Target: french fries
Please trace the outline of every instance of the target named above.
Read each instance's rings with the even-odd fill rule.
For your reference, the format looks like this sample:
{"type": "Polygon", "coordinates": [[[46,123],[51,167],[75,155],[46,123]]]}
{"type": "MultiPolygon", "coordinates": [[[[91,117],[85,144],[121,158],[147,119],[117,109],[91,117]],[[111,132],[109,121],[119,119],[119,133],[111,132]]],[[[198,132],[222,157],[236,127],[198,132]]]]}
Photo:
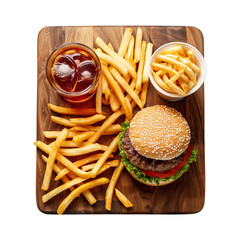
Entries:
{"type": "MultiPolygon", "coordinates": [[[[56,156],[56,159],[60,162],[66,167],[78,176],[80,177],[87,178],[90,174],[91,173],[87,173],[78,168],[69,160],[61,154],[58,152],[56,156]]],[[[50,154],[52,147],[51,147],[40,141],[36,141],[34,144],[40,149],[45,152],[45,153],[50,154]]]]}
{"type": "MultiPolygon", "coordinates": [[[[49,156],[42,156],[43,161],[46,162],[46,170],[43,179],[42,189],[47,192],[42,197],[42,201],[46,203],[55,196],[66,190],[70,190],[70,192],[58,207],[57,214],[63,214],[71,202],[82,193],[90,205],[94,204],[97,200],[90,191],[91,188],[108,183],[105,199],[106,201],[105,206],[107,211],[111,211],[112,199],[114,192],[123,205],[128,208],[132,206],[131,202],[118,190],[115,187],[124,167],[121,161],[115,158],[115,153],[118,149],[119,138],[118,134],[121,130],[121,125],[115,121],[120,121],[119,118],[124,115],[128,121],[132,120],[134,107],[136,106],[142,109],[146,103],[148,87],[148,65],[153,49],[153,44],[144,41],[142,29],[138,27],[134,37],[133,28],[126,28],[123,35],[119,48],[113,47],[111,43],[106,44],[102,38],[97,37],[95,51],[101,62],[101,73],[96,92],[95,107],[67,107],[59,106],[49,103],[48,107],[52,112],[57,114],[57,116],[52,115],[51,120],[55,123],[56,129],[50,128],[43,131],[43,135],[47,140],[54,140],[47,145],[41,141],[36,141],[34,144],[49,156]],[[97,176],[111,167],[115,168],[111,177],[111,181],[104,177],[96,179],[97,176]],[[64,183],[53,189],[49,189],[50,182],[52,179],[52,170],[57,174],[52,181],[58,181],[60,180],[64,183]],[[107,114],[103,112],[104,108],[108,108],[112,113],[107,112],[107,114]]],[[[180,76],[175,80],[170,78],[169,81],[173,80],[181,82],[181,86],[185,86],[189,76],[185,71],[185,78],[180,76]]],[[[193,54],[189,51],[187,60],[182,59],[181,63],[186,65],[188,68],[193,67],[188,61],[193,58],[193,54]]]]}
{"type": "MultiPolygon", "coordinates": [[[[85,158],[79,160],[73,163],[77,167],[79,168],[80,167],[86,164],[92,163],[92,162],[97,160],[101,157],[103,153],[98,154],[92,155],[91,155],[85,158]]],[[[58,171],[57,177],[56,175],[55,180],[58,180],[62,178],[70,172],[68,168],[63,168],[59,173],[58,171]]],[[[112,158],[113,157],[112,153],[108,158],[112,158]]]]}
{"type": "Polygon", "coordinates": [[[129,109],[127,105],[126,100],[120,87],[116,80],[115,80],[107,67],[103,65],[102,67],[102,71],[106,78],[109,84],[113,90],[115,94],[118,99],[118,100],[121,104],[124,110],[126,117],[130,119],[132,118],[132,114],[131,109],[129,109]]]}
{"type": "Polygon", "coordinates": [[[143,107],[142,103],[140,99],[136,93],[131,88],[119,73],[116,69],[112,68],[111,67],[110,71],[114,77],[118,82],[126,91],[138,105],[141,110],[143,107]]]}
{"type": "Polygon", "coordinates": [[[195,64],[194,59],[195,59],[194,54],[192,50],[187,50],[180,44],[179,44],[157,54],[155,61],[151,63],[151,68],[152,68],[151,72],[154,79],[159,86],[166,91],[184,96],[186,96],[190,89],[194,87],[197,83],[197,76],[201,71],[199,67],[195,64]]]}
{"type": "MultiPolygon", "coordinates": [[[[88,179],[77,177],[72,180],[65,183],[56,188],[44,195],[43,194],[42,200],[44,203],[46,202],[58,194],[74,186],[75,185],[79,184],[87,180],[88,179]]],[[[117,162],[113,162],[110,164],[105,164],[101,169],[99,173],[100,174],[105,171],[112,166],[116,166],[117,162]]]]}
{"type": "Polygon", "coordinates": [[[106,178],[102,177],[103,178],[96,179],[84,184],[77,188],[68,195],[61,203],[58,208],[57,212],[58,214],[62,214],[72,201],[77,197],[83,192],[87,190],[100,185],[106,184],[110,181],[106,178]]]}

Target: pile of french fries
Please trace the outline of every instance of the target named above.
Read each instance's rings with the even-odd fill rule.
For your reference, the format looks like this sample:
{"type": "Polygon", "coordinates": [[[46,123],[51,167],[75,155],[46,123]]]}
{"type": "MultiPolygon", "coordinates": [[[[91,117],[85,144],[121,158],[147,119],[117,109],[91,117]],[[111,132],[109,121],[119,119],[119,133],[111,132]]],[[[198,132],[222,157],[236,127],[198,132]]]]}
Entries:
{"type": "Polygon", "coordinates": [[[57,113],[58,116],[51,115],[51,120],[64,128],[60,131],[44,131],[45,138],[54,140],[50,144],[46,144],[40,140],[33,143],[49,156],[42,155],[43,162],[47,162],[41,189],[47,193],[42,196],[42,201],[45,203],[60,193],[68,189],[70,192],[57,209],[58,214],[64,213],[67,208],[75,198],[82,194],[91,206],[97,201],[90,189],[99,185],[108,184],[105,197],[105,209],[111,212],[111,208],[114,192],[121,203],[127,208],[133,206],[126,196],[115,187],[124,167],[121,161],[114,159],[114,154],[118,149],[119,135],[121,128],[120,124],[115,123],[120,116],[125,116],[125,120],[130,121],[133,116],[133,110],[137,105],[141,110],[146,103],[149,79],[148,78],[148,64],[153,51],[153,45],[143,40],[143,33],[141,28],[139,27],[134,38],[132,29],[126,27],[118,52],[113,49],[111,43],[107,44],[99,37],[95,40],[98,48],[94,49],[100,58],[102,71],[96,94],[96,108],[70,108],[58,106],[49,103],[48,106],[51,111],[57,113]],[[51,190],[50,189],[50,184],[52,177],[54,171],[56,174],[54,181],[62,180],[63,184],[51,190]],[[111,144],[107,145],[100,144],[99,139],[103,135],[108,135],[112,136],[111,144]],[[115,167],[110,180],[105,177],[96,177],[111,167],[115,167]],[[112,113],[108,117],[103,111],[103,104],[111,107],[112,113]],[[72,161],[72,157],[78,160],[72,161]]]}
{"type": "Polygon", "coordinates": [[[172,93],[178,94],[182,96],[186,96],[189,91],[197,84],[197,76],[201,71],[199,67],[196,64],[194,53],[192,50],[187,50],[180,44],[177,45],[159,53],[156,57],[155,61],[151,63],[151,68],[152,68],[151,72],[154,79],[159,86],[166,91],[172,93]]]}
{"type": "Polygon", "coordinates": [[[147,43],[143,39],[143,34],[142,29],[138,26],[135,39],[131,28],[126,28],[119,48],[118,52],[114,51],[111,43],[105,43],[99,36],[96,40],[97,49],[95,50],[101,62],[102,70],[101,78],[98,87],[96,95],[96,111],[101,114],[102,108],[100,104],[109,105],[114,112],[119,109],[126,115],[126,120],[130,121],[133,116],[133,110],[136,105],[141,109],[143,108],[146,102],[149,81],[148,74],[148,64],[153,51],[153,43],[147,43]]]}

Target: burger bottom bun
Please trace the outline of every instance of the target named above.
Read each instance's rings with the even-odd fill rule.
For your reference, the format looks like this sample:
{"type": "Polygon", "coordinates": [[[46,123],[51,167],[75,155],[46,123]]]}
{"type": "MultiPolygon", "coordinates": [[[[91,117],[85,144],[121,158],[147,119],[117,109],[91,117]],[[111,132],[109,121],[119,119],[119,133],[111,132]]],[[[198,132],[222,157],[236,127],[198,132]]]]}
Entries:
{"type": "Polygon", "coordinates": [[[160,183],[158,184],[154,183],[156,182],[152,182],[146,181],[148,182],[142,181],[136,177],[136,175],[130,172],[129,172],[132,177],[139,182],[146,185],[151,186],[155,186],[155,187],[167,185],[175,181],[176,180],[178,179],[172,180],[174,179],[170,179],[167,181],[160,181],[160,183]]]}

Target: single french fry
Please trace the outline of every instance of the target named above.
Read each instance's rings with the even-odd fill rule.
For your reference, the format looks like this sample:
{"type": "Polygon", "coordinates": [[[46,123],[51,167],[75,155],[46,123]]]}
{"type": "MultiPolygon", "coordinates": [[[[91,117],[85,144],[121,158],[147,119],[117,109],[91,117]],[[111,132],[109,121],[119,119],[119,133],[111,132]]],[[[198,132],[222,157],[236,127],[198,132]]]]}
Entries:
{"type": "Polygon", "coordinates": [[[132,98],[137,104],[140,108],[141,109],[143,108],[142,103],[139,97],[138,96],[131,88],[128,84],[122,77],[119,73],[115,68],[111,68],[110,71],[119,84],[120,84],[132,98]]]}
{"type": "Polygon", "coordinates": [[[83,127],[76,124],[75,126],[69,129],[69,132],[87,132],[88,130],[87,125],[83,127]]]}
{"type": "MultiPolygon", "coordinates": [[[[46,138],[57,138],[59,135],[61,131],[44,131],[43,133],[46,138]]],[[[67,137],[68,138],[72,138],[78,134],[79,133],[69,131],[67,137]]]]}
{"type": "Polygon", "coordinates": [[[134,63],[138,63],[140,60],[141,55],[142,39],[142,34],[143,36],[142,29],[139,27],[137,28],[136,39],[134,53],[134,63]]]}
{"type": "Polygon", "coordinates": [[[176,60],[179,60],[179,55],[175,54],[166,54],[166,56],[172,58],[176,60]]]}
{"type": "MultiPolygon", "coordinates": [[[[71,148],[72,146],[72,148],[75,147],[80,147],[81,145],[81,143],[75,143],[71,140],[65,140],[61,145],[61,147],[71,148]]],[[[55,141],[54,141],[48,145],[52,147],[53,146],[55,141]]]]}
{"type": "Polygon", "coordinates": [[[90,144],[77,148],[68,148],[70,149],[64,148],[65,149],[61,148],[59,149],[59,153],[60,153],[64,156],[77,156],[82,155],[93,152],[100,151],[107,151],[105,150],[109,147],[107,146],[96,143],[92,144],[90,144]]]}
{"type": "MultiPolygon", "coordinates": [[[[111,167],[117,167],[119,163],[119,160],[113,160],[105,162],[106,163],[102,166],[106,165],[109,165],[111,167]]],[[[83,171],[88,171],[93,169],[96,164],[97,163],[90,163],[92,164],[85,165],[81,167],[83,171]]]]}
{"type": "Polygon", "coordinates": [[[178,44],[180,45],[173,46],[175,47],[170,47],[170,48],[160,53],[165,55],[168,54],[172,54],[178,52],[182,54],[184,54],[184,50],[182,46],[183,45],[178,44]]]}
{"type": "Polygon", "coordinates": [[[143,105],[144,106],[145,106],[147,98],[147,95],[149,82],[145,82],[147,83],[143,83],[141,94],[141,101],[143,105]]]}
{"type": "Polygon", "coordinates": [[[105,90],[105,97],[106,101],[109,101],[109,98],[111,94],[110,89],[108,86],[105,90]]]}
{"type": "Polygon", "coordinates": [[[149,81],[148,70],[149,62],[153,52],[153,44],[151,43],[147,43],[145,58],[145,60],[143,70],[142,82],[145,83],[149,81]]]}
{"type": "Polygon", "coordinates": [[[123,205],[127,208],[132,207],[133,205],[125,195],[117,189],[115,187],[115,193],[117,197],[123,205]]]}
{"type": "Polygon", "coordinates": [[[56,139],[56,140],[49,154],[46,167],[43,181],[41,189],[47,191],[49,188],[50,183],[52,174],[53,166],[55,159],[57,155],[59,149],[63,141],[67,138],[68,130],[65,128],[64,128],[56,139]]]}
{"type": "Polygon", "coordinates": [[[118,56],[119,54],[121,57],[125,57],[124,56],[127,50],[132,34],[132,29],[130,28],[126,28],[121,42],[118,52],[118,56]]]}
{"type": "Polygon", "coordinates": [[[110,106],[113,112],[117,111],[120,107],[120,104],[117,98],[111,89],[110,88],[110,93],[109,100],[110,106]]]}
{"type": "MultiPolygon", "coordinates": [[[[114,124],[110,125],[107,129],[104,130],[104,135],[113,135],[119,133],[120,130],[121,132],[121,125],[119,124],[114,124]]],[[[89,131],[95,131],[95,132],[99,130],[101,126],[86,126],[89,131]]]]}
{"type": "Polygon", "coordinates": [[[89,189],[87,191],[86,189],[83,193],[84,196],[90,205],[94,205],[92,204],[96,203],[97,200],[96,199],[93,195],[89,189]]]}
{"type": "Polygon", "coordinates": [[[196,74],[190,67],[186,67],[186,70],[185,71],[190,80],[196,85],[197,81],[196,74]]]}
{"type": "Polygon", "coordinates": [[[129,110],[130,115],[128,117],[125,113],[127,119],[130,121],[132,119],[133,115],[133,109],[131,105],[130,100],[129,98],[125,97],[126,101],[126,106],[129,110]]]}
{"type": "Polygon", "coordinates": [[[102,87],[102,92],[105,96],[105,99],[108,100],[108,97],[106,89],[110,88],[109,87],[108,83],[104,75],[102,73],[101,75],[101,81],[102,79],[101,83],[102,87]]]}
{"type": "Polygon", "coordinates": [[[136,90],[139,91],[141,90],[142,84],[143,70],[145,58],[146,48],[146,42],[144,41],[142,41],[141,52],[140,59],[138,67],[137,75],[136,84],[136,90]]]}
{"type": "Polygon", "coordinates": [[[125,55],[125,59],[126,59],[131,63],[133,63],[134,46],[134,43],[135,41],[133,36],[132,35],[128,46],[128,47],[127,51],[125,55]]]}
{"type": "Polygon", "coordinates": [[[102,178],[96,179],[87,183],[84,184],[77,188],[68,195],[62,202],[59,206],[57,212],[58,214],[62,214],[73,200],[77,197],[83,192],[87,190],[100,185],[106,184],[110,181],[107,178],[103,177],[102,178]]]}
{"type": "Polygon", "coordinates": [[[113,196],[114,189],[119,178],[121,173],[124,168],[124,166],[122,162],[120,160],[120,162],[118,166],[114,171],[112,177],[110,181],[106,192],[105,201],[105,206],[106,210],[111,211],[112,198],[113,196]]]}
{"type": "Polygon", "coordinates": [[[96,123],[105,119],[106,117],[105,115],[101,114],[96,114],[94,115],[89,117],[83,118],[70,118],[70,122],[71,122],[75,124],[84,125],[82,126],[86,125],[90,125],[96,123]]]}
{"type": "MultiPolygon", "coordinates": [[[[76,175],[80,177],[87,178],[90,174],[83,171],[78,168],[69,160],[61,154],[58,152],[56,156],[56,159],[60,162],[71,171],[76,174],[76,175]]],[[[45,152],[45,153],[50,154],[52,147],[51,147],[40,141],[36,141],[34,144],[40,149],[45,152]]]]}
{"type": "Polygon", "coordinates": [[[51,120],[54,122],[67,127],[73,127],[77,125],[73,123],[69,121],[71,120],[62,117],[52,116],[51,115],[51,120]]]}
{"type": "Polygon", "coordinates": [[[96,92],[96,99],[95,97],[96,105],[96,112],[100,114],[102,113],[102,75],[101,75],[99,80],[96,92]]]}
{"type": "Polygon", "coordinates": [[[106,66],[102,66],[102,71],[110,85],[115,94],[122,106],[124,110],[126,117],[131,119],[131,112],[130,112],[128,107],[127,106],[126,100],[121,89],[119,85],[113,77],[109,70],[106,66]]]}
{"type": "Polygon", "coordinates": [[[96,114],[96,109],[94,108],[74,108],[62,107],[51,104],[48,104],[49,109],[55,112],[60,114],[71,115],[83,115],[83,116],[96,114]]]}
{"type": "Polygon", "coordinates": [[[77,135],[73,137],[72,141],[75,143],[78,143],[83,142],[83,141],[88,139],[96,133],[92,131],[87,131],[89,132],[84,132],[77,135]]]}
{"type": "Polygon", "coordinates": [[[97,175],[100,169],[106,161],[115,148],[118,144],[119,140],[119,136],[117,135],[110,144],[107,149],[100,158],[97,162],[97,163],[94,167],[91,172],[91,178],[95,178],[97,175]]]}

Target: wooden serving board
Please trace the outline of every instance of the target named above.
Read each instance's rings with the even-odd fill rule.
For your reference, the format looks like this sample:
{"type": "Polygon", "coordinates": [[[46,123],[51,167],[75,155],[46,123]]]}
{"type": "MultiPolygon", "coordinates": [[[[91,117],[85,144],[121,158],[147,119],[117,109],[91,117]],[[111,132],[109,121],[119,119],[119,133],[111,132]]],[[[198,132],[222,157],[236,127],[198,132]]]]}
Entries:
{"type": "MultiPolygon", "coordinates": [[[[203,208],[205,196],[205,176],[204,141],[204,85],[194,94],[176,102],[169,102],[160,98],[150,83],[149,86],[146,106],[161,104],[167,105],[176,109],[182,113],[190,125],[192,138],[191,142],[194,148],[198,149],[197,161],[192,164],[187,172],[176,181],[166,186],[158,187],[150,187],[142,184],[133,179],[125,168],[116,187],[126,195],[130,199],[133,204],[132,208],[126,209],[118,200],[115,195],[113,198],[111,213],[194,213],[198,212],[203,208]]],[[[59,130],[63,127],[52,122],[50,118],[53,115],[58,116],[58,114],[51,112],[48,108],[48,102],[60,106],[73,106],[61,98],[50,85],[46,77],[46,62],[49,55],[55,48],[62,44],[72,42],[80,42],[91,47],[96,47],[95,42],[96,37],[99,36],[107,43],[111,42],[115,50],[118,50],[124,31],[126,26],[83,26],[79,27],[46,27],[41,30],[38,37],[38,75],[37,120],[37,139],[47,143],[51,142],[43,136],[43,130],[59,130]]],[[[141,26],[143,33],[143,39],[148,42],[152,42],[154,46],[154,51],[160,46],[166,43],[174,41],[179,41],[186,42],[194,46],[203,54],[203,34],[195,27],[141,26]]],[[[37,148],[36,191],[37,205],[40,211],[47,213],[56,213],[58,207],[62,200],[66,197],[69,192],[65,191],[44,204],[41,197],[46,193],[41,190],[41,186],[45,169],[45,164],[40,156],[44,153],[37,148]]],[[[105,208],[105,193],[107,185],[94,188],[91,191],[98,201],[91,207],[82,195],[74,200],[66,210],[65,213],[110,213],[105,208]]],[[[61,181],[51,180],[50,190],[61,184],[61,181]]],[[[100,142],[106,144],[112,141],[110,137],[100,138],[100,142]]],[[[109,169],[101,175],[111,178],[110,177],[114,169],[109,169]]],[[[111,111],[108,106],[104,106],[104,111],[109,115],[111,111]]],[[[137,26],[130,26],[135,37],[137,26]]],[[[89,106],[94,104],[94,99],[86,104],[89,106]]],[[[118,122],[124,121],[123,116],[118,122]]],[[[134,112],[138,111],[137,106],[134,112]]],[[[117,152],[115,157],[119,157],[117,152]]]]}

